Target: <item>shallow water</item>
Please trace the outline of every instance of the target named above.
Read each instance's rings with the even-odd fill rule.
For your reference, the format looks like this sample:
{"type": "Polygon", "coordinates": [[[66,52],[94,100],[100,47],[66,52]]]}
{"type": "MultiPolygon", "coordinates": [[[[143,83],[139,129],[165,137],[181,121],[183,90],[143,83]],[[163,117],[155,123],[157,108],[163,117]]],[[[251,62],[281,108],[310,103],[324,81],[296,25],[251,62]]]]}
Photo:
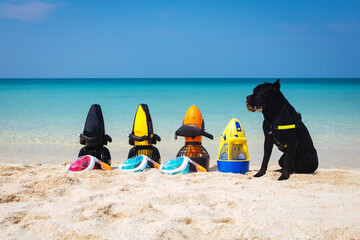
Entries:
{"type": "MultiPolygon", "coordinates": [[[[31,161],[53,163],[71,160],[81,148],[77,134],[82,131],[88,110],[93,103],[100,103],[104,115],[106,131],[114,140],[108,146],[115,161],[124,161],[130,148],[127,136],[131,131],[134,117],[138,104],[145,103],[149,105],[155,131],[163,139],[157,145],[164,160],[174,157],[184,143],[183,139],[174,140],[174,133],[182,124],[183,117],[190,105],[197,105],[201,111],[205,122],[206,131],[214,135],[214,141],[204,138],[203,144],[210,154],[213,163],[216,163],[217,153],[221,135],[228,122],[233,118],[240,120],[246,132],[250,156],[251,164],[260,165],[262,157],[263,137],[261,126],[263,118],[261,114],[248,112],[245,105],[245,99],[256,85],[266,81],[270,82],[276,79],[0,79],[0,144],[0,162],[27,162],[31,161]]],[[[360,79],[281,79],[281,91],[298,112],[301,112],[303,119],[311,134],[320,159],[320,167],[333,167],[360,168],[360,136],[360,79]]],[[[274,155],[270,163],[275,164],[280,154],[274,147],[274,155]]]]}

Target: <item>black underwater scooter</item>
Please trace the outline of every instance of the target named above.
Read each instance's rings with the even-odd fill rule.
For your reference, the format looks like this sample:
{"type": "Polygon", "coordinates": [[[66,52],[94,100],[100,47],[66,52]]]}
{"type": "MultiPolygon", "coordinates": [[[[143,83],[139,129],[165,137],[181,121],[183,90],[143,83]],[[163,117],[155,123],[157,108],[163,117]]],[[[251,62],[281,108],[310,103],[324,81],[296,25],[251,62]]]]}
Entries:
{"type": "Polygon", "coordinates": [[[83,133],[79,134],[80,140],[80,144],[85,145],[79,152],[78,156],[91,155],[95,157],[109,165],[111,165],[111,156],[109,150],[103,145],[107,145],[107,142],[112,142],[112,138],[109,135],[105,134],[105,129],[103,116],[101,108],[99,104],[93,104],[90,108],[86,120],[84,128],[83,133]]]}

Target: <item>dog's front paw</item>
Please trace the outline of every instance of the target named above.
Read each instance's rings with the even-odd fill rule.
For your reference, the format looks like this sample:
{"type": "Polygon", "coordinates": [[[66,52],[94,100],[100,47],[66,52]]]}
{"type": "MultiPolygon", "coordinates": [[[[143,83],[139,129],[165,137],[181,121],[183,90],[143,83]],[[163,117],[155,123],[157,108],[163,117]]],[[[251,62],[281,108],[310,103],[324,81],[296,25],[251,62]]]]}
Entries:
{"type": "Polygon", "coordinates": [[[283,171],[281,175],[278,180],[281,181],[281,180],[285,180],[289,179],[290,175],[287,171],[283,171]]]}
{"type": "Polygon", "coordinates": [[[261,169],[253,176],[256,177],[260,177],[264,175],[265,175],[266,171],[267,170],[261,169]]]}

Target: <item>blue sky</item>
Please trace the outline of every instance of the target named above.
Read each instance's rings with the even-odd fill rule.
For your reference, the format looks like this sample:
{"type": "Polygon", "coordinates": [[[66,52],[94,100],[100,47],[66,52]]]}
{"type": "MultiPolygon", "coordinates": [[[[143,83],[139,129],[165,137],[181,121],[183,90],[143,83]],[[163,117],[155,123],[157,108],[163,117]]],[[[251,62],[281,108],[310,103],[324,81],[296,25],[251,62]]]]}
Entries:
{"type": "Polygon", "coordinates": [[[0,78],[45,77],[61,78],[66,77],[209,77],[349,77],[360,77],[360,1],[316,1],[265,0],[261,1],[196,1],[149,1],[80,1],[76,0],[38,1],[9,0],[0,2],[0,78]]]}

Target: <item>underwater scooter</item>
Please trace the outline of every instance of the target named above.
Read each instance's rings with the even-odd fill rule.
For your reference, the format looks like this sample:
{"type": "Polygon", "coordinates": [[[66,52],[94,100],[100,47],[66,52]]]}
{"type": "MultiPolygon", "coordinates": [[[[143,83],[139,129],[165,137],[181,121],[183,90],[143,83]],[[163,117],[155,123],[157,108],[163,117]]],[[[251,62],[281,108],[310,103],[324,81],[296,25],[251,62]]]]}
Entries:
{"type": "MultiPolygon", "coordinates": [[[[204,167],[208,172],[210,157],[206,149],[202,145],[201,140],[202,142],[202,135],[208,138],[213,139],[213,135],[209,134],[210,133],[205,132],[205,125],[200,110],[193,104],[187,111],[183,120],[183,124],[175,133],[175,139],[177,139],[177,136],[181,136],[185,137],[185,145],[179,151],[176,157],[186,156],[187,157],[204,167]]],[[[196,171],[196,167],[191,164],[190,167],[190,171],[196,171]]]]}
{"type": "MultiPolygon", "coordinates": [[[[80,144],[85,145],[80,151],[78,155],[79,157],[81,156],[90,155],[102,161],[110,166],[111,164],[111,156],[109,150],[103,145],[107,145],[107,142],[112,142],[112,138],[109,135],[105,134],[105,129],[103,116],[101,108],[99,104],[93,104],[90,108],[86,120],[84,128],[83,133],[79,134],[80,140],[80,144]]],[[[100,168],[100,164],[96,163],[97,168],[100,168]]]]}
{"type": "Polygon", "coordinates": [[[139,104],[136,113],[133,125],[132,131],[129,135],[129,144],[135,146],[129,150],[128,159],[140,155],[144,155],[157,162],[160,163],[161,158],[158,149],[154,146],[157,142],[162,140],[157,134],[154,134],[153,126],[151,117],[148,106],[145,104],[139,104]]]}
{"type": "Polygon", "coordinates": [[[233,118],[228,124],[224,130],[223,134],[222,134],[219,147],[217,164],[219,172],[224,172],[239,173],[244,174],[249,171],[249,153],[247,145],[247,140],[245,136],[245,131],[238,119],[233,118]]]}

